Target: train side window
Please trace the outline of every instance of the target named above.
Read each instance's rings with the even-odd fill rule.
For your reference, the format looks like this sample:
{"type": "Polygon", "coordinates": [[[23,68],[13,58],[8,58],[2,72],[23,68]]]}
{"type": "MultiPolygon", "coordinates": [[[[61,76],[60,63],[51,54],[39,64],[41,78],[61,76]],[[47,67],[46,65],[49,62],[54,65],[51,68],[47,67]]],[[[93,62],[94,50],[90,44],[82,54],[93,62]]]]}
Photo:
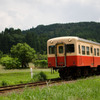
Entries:
{"type": "Polygon", "coordinates": [[[75,52],[74,48],[74,44],[67,44],[66,47],[66,51],[67,53],[71,53],[75,52]]]}
{"type": "Polygon", "coordinates": [[[85,55],[85,46],[82,46],[82,54],[85,55]]]}
{"type": "Polygon", "coordinates": [[[93,53],[93,50],[91,46],[91,53],[93,53]]]}
{"type": "Polygon", "coordinates": [[[88,55],[90,54],[89,49],[89,47],[86,47],[87,56],[88,55]]]}
{"type": "Polygon", "coordinates": [[[78,45],[79,53],[80,54],[81,54],[80,45],[78,45]]]}
{"type": "Polygon", "coordinates": [[[59,53],[63,53],[63,46],[59,46],[59,53]]]}
{"type": "Polygon", "coordinates": [[[96,56],[96,48],[94,48],[94,56],[96,56]]]}
{"type": "Polygon", "coordinates": [[[99,56],[99,48],[97,48],[97,56],[99,56]]]}
{"type": "Polygon", "coordinates": [[[51,46],[49,46],[49,54],[55,54],[55,46],[53,45],[51,46]]]}

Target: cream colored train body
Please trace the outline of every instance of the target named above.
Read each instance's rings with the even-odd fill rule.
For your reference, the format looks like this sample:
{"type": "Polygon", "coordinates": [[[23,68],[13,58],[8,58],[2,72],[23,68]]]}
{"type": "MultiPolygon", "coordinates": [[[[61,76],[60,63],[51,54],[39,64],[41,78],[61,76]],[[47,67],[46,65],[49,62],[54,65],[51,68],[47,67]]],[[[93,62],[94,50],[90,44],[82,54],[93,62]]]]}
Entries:
{"type": "Polygon", "coordinates": [[[81,74],[83,73],[87,73],[91,70],[95,68],[98,70],[100,69],[100,44],[96,42],[91,41],[77,37],[71,37],[67,36],[69,37],[60,37],[49,39],[47,42],[47,49],[48,63],[48,67],[51,68],[55,69],[59,69],[59,72],[63,73],[61,72],[66,69],[68,71],[73,70],[73,71],[69,73],[72,73],[75,69],[76,71],[76,72],[73,73],[77,73],[77,71],[78,70],[81,74]],[[87,69],[89,71],[86,71],[87,69]],[[83,71],[84,69],[85,71],[83,71]]]}

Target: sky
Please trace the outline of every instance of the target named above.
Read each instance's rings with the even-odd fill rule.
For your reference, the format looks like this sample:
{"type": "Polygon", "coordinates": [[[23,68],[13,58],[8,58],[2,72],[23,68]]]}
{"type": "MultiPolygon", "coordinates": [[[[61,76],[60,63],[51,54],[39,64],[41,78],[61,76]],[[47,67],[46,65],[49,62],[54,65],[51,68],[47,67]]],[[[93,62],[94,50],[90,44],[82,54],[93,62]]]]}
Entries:
{"type": "Polygon", "coordinates": [[[100,22],[100,0],[0,0],[0,33],[2,30],[3,32],[5,28],[10,28],[12,27],[16,29],[19,28],[22,30],[31,29],[29,28],[35,27],[39,25],[47,25],[57,23],[63,23],[80,22],[89,22],[91,21],[100,22]]]}

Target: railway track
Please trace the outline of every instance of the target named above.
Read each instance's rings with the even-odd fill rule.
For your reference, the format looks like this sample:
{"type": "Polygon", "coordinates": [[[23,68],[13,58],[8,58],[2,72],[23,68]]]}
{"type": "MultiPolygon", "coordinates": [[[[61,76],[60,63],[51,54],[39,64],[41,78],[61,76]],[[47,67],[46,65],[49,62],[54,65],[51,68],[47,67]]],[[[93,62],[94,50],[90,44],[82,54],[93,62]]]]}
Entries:
{"type": "MultiPolygon", "coordinates": [[[[74,82],[78,79],[82,79],[81,78],[77,78],[75,79],[71,78],[62,80],[61,78],[53,78],[55,79],[50,79],[43,81],[30,83],[23,84],[13,85],[0,87],[0,94],[2,94],[10,91],[17,90],[22,89],[20,88],[30,87],[43,86],[47,85],[47,86],[52,84],[61,82],[65,82],[69,83],[70,82],[74,82]]],[[[92,76],[91,74],[90,78],[92,76]]],[[[85,76],[84,78],[86,78],[85,76]]]]}
{"type": "Polygon", "coordinates": [[[33,87],[45,85],[51,84],[59,82],[61,82],[61,79],[59,78],[54,78],[56,79],[51,79],[44,81],[36,82],[32,83],[20,84],[16,85],[6,86],[0,87],[0,93],[5,93],[9,91],[20,89],[26,87],[33,87]]]}

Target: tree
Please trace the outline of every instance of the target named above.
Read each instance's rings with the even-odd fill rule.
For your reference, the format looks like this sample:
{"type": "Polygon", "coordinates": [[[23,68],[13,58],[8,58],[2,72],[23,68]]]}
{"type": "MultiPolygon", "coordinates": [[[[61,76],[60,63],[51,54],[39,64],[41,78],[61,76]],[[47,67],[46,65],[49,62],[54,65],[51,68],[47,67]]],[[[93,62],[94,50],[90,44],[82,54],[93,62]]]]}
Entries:
{"type": "Polygon", "coordinates": [[[18,43],[18,44],[13,46],[10,51],[11,51],[11,55],[14,57],[20,58],[19,59],[23,68],[24,66],[25,68],[28,67],[28,63],[31,62],[34,57],[35,52],[36,51],[27,44],[25,43],[18,43]]]}
{"type": "Polygon", "coordinates": [[[0,53],[0,59],[3,55],[3,52],[1,50],[0,53]]]}
{"type": "Polygon", "coordinates": [[[44,50],[45,52],[47,48],[47,40],[51,38],[63,36],[77,36],[81,38],[90,39],[94,41],[95,39],[98,42],[100,42],[100,22],[96,23],[98,22],[81,22],[77,23],[73,23],[59,24],[44,25],[40,25],[35,28],[33,28],[26,30],[22,31],[19,29],[9,28],[5,28],[5,30],[0,33],[0,49],[4,54],[8,54],[10,53],[10,49],[12,46],[17,44],[18,43],[25,43],[25,42],[33,48],[38,52],[42,54],[43,54],[44,50]]]}

